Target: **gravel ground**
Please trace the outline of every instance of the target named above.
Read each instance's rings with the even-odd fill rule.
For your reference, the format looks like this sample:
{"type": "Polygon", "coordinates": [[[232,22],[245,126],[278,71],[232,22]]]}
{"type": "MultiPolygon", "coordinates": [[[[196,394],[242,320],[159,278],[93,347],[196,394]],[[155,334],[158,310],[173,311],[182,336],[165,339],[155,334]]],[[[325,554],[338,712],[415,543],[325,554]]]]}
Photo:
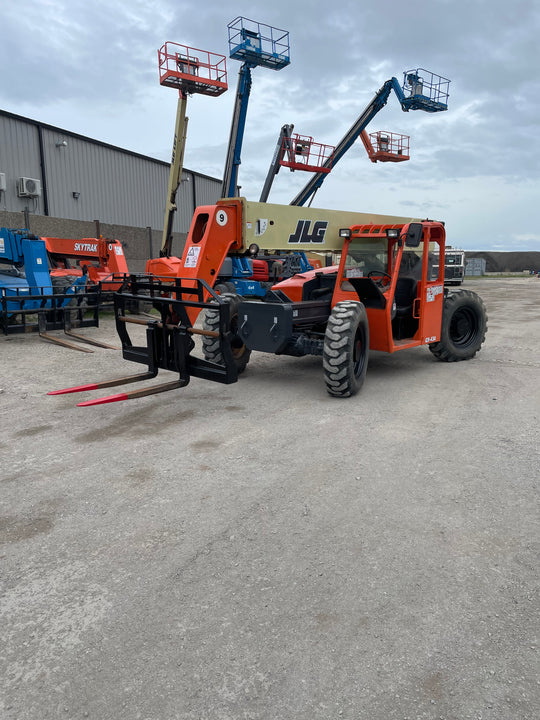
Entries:
{"type": "MultiPolygon", "coordinates": [[[[425,347],[391,355],[372,352],[365,387],[351,400],[332,399],[325,391],[320,358],[283,358],[256,354],[238,384],[224,386],[195,379],[184,389],[131,402],[77,409],[75,396],[46,397],[47,390],[138,371],[111,349],[87,354],[66,350],[31,335],[1,337],[0,669],[4,678],[0,701],[1,720],[83,719],[152,720],[539,720],[540,710],[538,643],[540,339],[540,281],[535,278],[469,279],[465,286],[483,296],[490,318],[486,344],[474,360],[455,364],[438,363],[425,347]]],[[[117,341],[110,317],[97,329],[82,331],[106,341],[117,341]]]]}

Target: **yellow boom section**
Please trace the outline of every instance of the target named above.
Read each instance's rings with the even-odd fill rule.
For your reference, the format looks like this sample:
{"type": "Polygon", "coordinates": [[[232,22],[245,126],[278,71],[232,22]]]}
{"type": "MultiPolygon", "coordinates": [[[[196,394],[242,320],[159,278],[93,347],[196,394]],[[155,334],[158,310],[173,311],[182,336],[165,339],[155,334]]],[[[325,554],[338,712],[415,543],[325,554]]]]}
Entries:
{"type": "Polygon", "coordinates": [[[339,230],[356,225],[374,224],[401,225],[411,222],[420,222],[418,218],[359,212],[339,211],[255,202],[248,201],[244,198],[219,199],[218,206],[240,205],[242,211],[238,214],[241,218],[242,250],[247,250],[254,243],[264,250],[332,251],[341,250],[344,239],[339,237],[339,230]]]}

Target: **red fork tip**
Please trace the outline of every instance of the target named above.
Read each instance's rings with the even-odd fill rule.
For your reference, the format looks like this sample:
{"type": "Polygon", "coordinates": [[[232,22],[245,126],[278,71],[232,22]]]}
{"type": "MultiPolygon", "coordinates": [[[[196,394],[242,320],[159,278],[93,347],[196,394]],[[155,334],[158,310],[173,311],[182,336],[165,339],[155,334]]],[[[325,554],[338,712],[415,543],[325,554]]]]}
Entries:
{"type": "Polygon", "coordinates": [[[97,384],[93,383],[88,384],[52,391],[47,392],[47,395],[58,395],[71,393],[82,392],[92,390],[94,390],[98,388],[97,384]]]}
{"type": "Polygon", "coordinates": [[[128,399],[128,395],[125,393],[119,393],[121,394],[112,395],[104,397],[86,401],[78,403],[76,407],[86,407],[123,401],[128,399]]]}

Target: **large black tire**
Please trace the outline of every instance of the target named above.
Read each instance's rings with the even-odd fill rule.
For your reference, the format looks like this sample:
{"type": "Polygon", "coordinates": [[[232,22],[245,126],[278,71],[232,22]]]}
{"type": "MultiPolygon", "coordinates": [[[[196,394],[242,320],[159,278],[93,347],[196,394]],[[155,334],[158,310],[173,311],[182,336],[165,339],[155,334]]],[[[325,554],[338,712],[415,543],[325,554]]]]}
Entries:
{"type": "Polygon", "coordinates": [[[446,294],[444,301],[440,340],[429,345],[430,352],[441,361],[452,362],[472,359],[480,349],[485,339],[488,318],[483,301],[476,293],[468,290],[462,290],[446,294]]]}
{"type": "MultiPolygon", "coordinates": [[[[51,276],[51,282],[53,289],[53,294],[63,294],[75,283],[78,278],[75,276],[51,276]]],[[[73,304],[71,300],[69,304],[73,304]]]]}
{"type": "Polygon", "coordinates": [[[369,349],[369,325],[366,310],[362,302],[338,302],[334,307],[329,318],[325,335],[323,354],[323,367],[325,381],[328,393],[334,397],[348,397],[357,393],[363,384],[367,370],[369,349]]]}
{"type": "Polygon", "coordinates": [[[214,290],[221,295],[225,293],[236,294],[236,289],[234,283],[230,282],[222,282],[215,285],[214,290]]]}
{"type": "Polygon", "coordinates": [[[139,296],[148,296],[148,300],[132,300],[126,301],[126,305],[125,307],[126,311],[136,315],[139,314],[148,314],[152,311],[153,307],[152,299],[151,299],[149,290],[143,290],[138,293],[139,296]]]}
{"type": "MultiPolygon", "coordinates": [[[[70,287],[75,283],[78,278],[75,276],[51,276],[51,282],[54,295],[64,295],[70,287]]],[[[68,300],[64,306],[64,308],[70,308],[69,315],[71,322],[75,322],[78,318],[78,309],[79,307],[76,295],[75,294],[68,300]]]]}
{"type": "MultiPolygon", "coordinates": [[[[251,351],[245,345],[243,341],[238,334],[238,307],[243,298],[241,296],[231,293],[223,293],[220,297],[224,300],[231,306],[231,323],[230,328],[234,336],[231,343],[231,347],[236,367],[239,374],[244,371],[250,359],[251,351]]],[[[203,350],[205,359],[224,366],[225,362],[221,350],[219,338],[203,336],[203,350]]],[[[203,324],[204,330],[219,331],[219,308],[209,308],[205,313],[203,324]]]]}

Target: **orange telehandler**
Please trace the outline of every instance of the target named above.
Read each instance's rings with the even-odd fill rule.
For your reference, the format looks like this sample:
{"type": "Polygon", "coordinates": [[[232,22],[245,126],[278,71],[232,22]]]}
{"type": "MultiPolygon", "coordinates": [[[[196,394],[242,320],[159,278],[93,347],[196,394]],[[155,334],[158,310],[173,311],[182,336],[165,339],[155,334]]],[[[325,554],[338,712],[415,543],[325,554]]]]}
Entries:
{"type": "MultiPolygon", "coordinates": [[[[342,212],[306,207],[331,167],[349,148],[394,90],[404,111],[423,110],[431,113],[446,110],[448,79],[418,70],[406,72],[403,88],[394,77],[385,83],[341,143],[289,205],[275,205],[234,197],[249,84],[237,94],[222,200],[196,209],[181,259],[170,255],[175,192],[180,180],[187,125],[185,106],[188,93],[219,94],[225,90],[224,58],[175,44],[166,44],[160,52],[161,84],[179,88],[180,94],[161,257],[148,260],[145,276],[128,276],[115,296],[115,316],[124,359],[145,365],[145,373],[54,391],[50,395],[112,387],[155,377],[161,368],[179,374],[175,381],[78,403],[87,406],[150,395],[185,386],[193,376],[225,383],[235,382],[246,367],[252,351],[295,356],[322,355],[324,378],[330,396],[349,397],[359,390],[366,375],[369,349],[392,352],[426,344],[436,358],[450,362],[472,358],[484,343],[488,317],[480,297],[468,291],[450,294],[444,289],[444,266],[433,279],[433,258],[436,247],[444,257],[445,231],[442,222],[364,213],[342,212]],[[266,287],[264,297],[245,298],[237,294],[239,283],[225,285],[233,275],[233,264],[249,263],[263,252],[340,254],[339,265],[300,272],[266,287]],[[133,303],[149,297],[158,316],[144,319],[128,314],[133,303]],[[134,346],[127,327],[132,323],[146,327],[146,345],[134,346]],[[199,335],[202,339],[202,358],[194,339],[199,335]],[[175,139],[182,138],[178,152],[175,139]],[[196,324],[202,310],[202,323],[196,324]]],[[[246,72],[254,61],[254,46],[260,55],[263,46],[260,28],[246,32],[240,17],[239,42],[230,56],[243,59],[246,72]]],[[[279,62],[276,68],[288,63],[288,53],[281,54],[264,54],[265,62],[279,62]]],[[[391,154],[390,139],[379,137],[379,152],[391,154]]],[[[241,292],[251,294],[249,282],[241,292]]],[[[253,263],[247,277],[252,279],[253,263]]]]}
{"type": "Polygon", "coordinates": [[[449,292],[444,286],[444,267],[432,278],[435,250],[444,255],[445,229],[441,222],[363,213],[352,213],[250,202],[241,197],[219,200],[216,205],[199,207],[194,215],[177,277],[131,276],[115,296],[116,321],[124,358],[147,366],[145,373],[56,391],[51,394],[98,389],[155,377],[161,368],[178,374],[178,380],[80,403],[84,406],[135,398],[185,386],[192,376],[228,383],[235,382],[248,363],[252,351],[294,356],[321,355],[327,392],[334,397],[352,396],[361,388],[367,369],[369,349],[392,353],[425,344],[437,359],[452,362],[473,358],[484,342],[488,319],[482,300],[471,291],[449,292]],[[256,257],[262,247],[340,253],[340,264],[301,273],[272,286],[263,301],[245,299],[233,293],[218,294],[212,289],[226,260],[232,256],[256,257]],[[127,308],[142,295],[149,296],[159,316],[144,319],[130,316],[127,308]],[[135,346],[129,336],[129,323],[146,325],[146,346],[135,346]],[[202,358],[193,338],[202,336],[202,358]],[[202,323],[195,324],[202,310],[202,323]]]}

